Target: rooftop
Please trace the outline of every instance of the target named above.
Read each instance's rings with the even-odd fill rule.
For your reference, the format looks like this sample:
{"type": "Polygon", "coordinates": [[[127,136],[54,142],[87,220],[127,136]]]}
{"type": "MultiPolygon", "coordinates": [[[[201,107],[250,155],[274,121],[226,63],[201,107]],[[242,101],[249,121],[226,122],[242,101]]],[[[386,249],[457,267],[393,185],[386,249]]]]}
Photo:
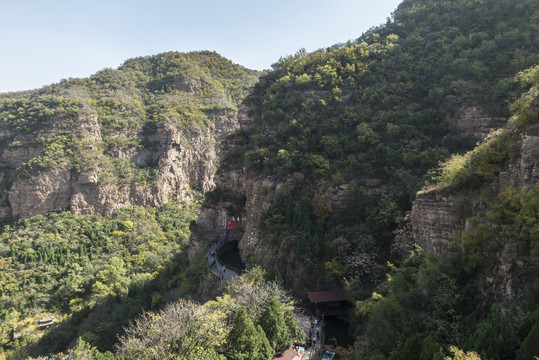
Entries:
{"type": "Polygon", "coordinates": [[[330,302],[343,301],[347,300],[346,294],[344,290],[328,290],[330,291],[325,291],[307,292],[307,295],[311,303],[319,303],[330,302]]]}
{"type": "Polygon", "coordinates": [[[274,356],[273,360],[301,360],[301,359],[298,355],[294,347],[287,349],[281,356],[275,357],[274,356]]]}

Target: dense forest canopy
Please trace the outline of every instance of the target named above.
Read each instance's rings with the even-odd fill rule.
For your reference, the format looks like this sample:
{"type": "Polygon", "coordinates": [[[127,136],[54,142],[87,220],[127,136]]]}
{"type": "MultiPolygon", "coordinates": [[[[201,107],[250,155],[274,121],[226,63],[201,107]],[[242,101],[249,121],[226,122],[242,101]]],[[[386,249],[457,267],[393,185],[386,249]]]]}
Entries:
{"type": "MultiPolygon", "coordinates": [[[[22,220],[6,219],[0,237],[0,318],[0,346],[15,358],[46,352],[56,352],[65,348],[79,337],[101,349],[112,349],[116,336],[141,309],[157,309],[167,302],[195,292],[206,272],[203,262],[186,258],[191,222],[196,220],[202,199],[201,188],[188,189],[192,202],[170,202],[160,207],[140,206],[121,207],[111,214],[79,215],[60,209],[47,214],[22,220]],[[38,343],[37,320],[47,314],[56,314],[60,326],[38,343]],[[14,332],[22,335],[20,341],[13,341],[14,332]]],[[[150,139],[161,128],[207,135],[219,114],[237,112],[243,99],[258,77],[258,72],[236,65],[213,52],[181,53],[171,52],[149,57],[130,59],[117,69],[105,69],[86,79],[69,79],[34,91],[2,94],[0,98],[0,126],[3,130],[2,145],[14,152],[20,151],[22,139],[30,138],[42,148],[35,157],[19,165],[6,161],[3,165],[2,191],[9,191],[14,179],[22,177],[31,184],[42,173],[60,168],[76,175],[94,169],[98,175],[97,184],[119,189],[135,185],[155,182],[159,175],[158,161],[141,164],[121,154],[150,151],[162,145],[150,139]],[[88,119],[97,119],[97,129],[87,125],[88,119]]],[[[208,151],[217,147],[218,141],[214,139],[207,144],[208,151]]]]}
{"type": "MultiPolygon", "coordinates": [[[[320,264],[330,261],[340,280],[350,259],[338,258],[335,238],[362,257],[366,268],[377,269],[369,260],[383,265],[388,258],[397,217],[410,209],[412,200],[425,181],[436,182],[438,164],[454,153],[461,153],[472,148],[477,140],[459,132],[453,124],[464,113],[478,109],[487,117],[509,118],[509,106],[524,89],[515,78],[516,73],[538,63],[537,4],[532,1],[404,1],[386,25],[370,30],[355,41],[308,53],[301,51],[274,64],[274,70],[263,76],[248,99],[255,125],[244,151],[245,164],[253,171],[289,177],[304,179],[269,210],[264,224],[280,224],[268,227],[269,239],[280,239],[292,234],[299,238],[297,251],[305,259],[320,264]],[[327,204],[327,191],[342,184],[347,186],[347,206],[332,217],[327,204]],[[371,181],[383,183],[381,192],[369,195],[364,185],[371,181]]],[[[358,272],[357,267],[348,269],[347,278],[358,272]]]]}
{"type": "MultiPolygon", "coordinates": [[[[386,24],[371,29],[356,40],[308,53],[303,50],[281,59],[254,84],[260,73],[244,69],[211,52],[171,53],[128,60],[118,70],[106,69],[87,79],[70,79],[35,91],[0,95],[0,126],[28,136],[60,119],[52,135],[37,139],[44,152],[17,168],[1,164],[10,175],[0,183],[7,190],[14,176],[31,177],[43,170],[63,166],[74,172],[99,166],[101,181],[123,186],[157,179],[157,164],[140,165],[116,155],[125,150],[157,147],[147,137],[163,127],[203,133],[213,126],[216,114],[244,108],[253,122],[235,134],[243,145],[220,163],[240,162],[246,176],[272,178],[288,185],[256,222],[268,247],[286,252],[286,260],[261,254],[247,259],[255,267],[217,294],[207,287],[208,265],[203,253],[187,258],[187,241],[204,196],[199,189],[192,189],[192,205],[170,203],[161,207],[133,206],[118,209],[111,215],[77,215],[62,210],[20,221],[8,220],[0,233],[0,344],[9,360],[65,351],[51,358],[99,359],[158,358],[267,359],[302,336],[293,314],[294,303],[275,279],[285,278],[284,286],[306,285],[314,288],[345,287],[353,308],[349,317],[356,341],[350,349],[337,349],[343,359],[442,359],[447,358],[529,359],[539,354],[538,187],[536,179],[523,186],[505,187],[498,181],[502,172],[511,172],[525,138],[537,137],[539,70],[539,2],[531,0],[404,0],[386,24]],[[454,202],[452,209],[463,228],[453,235],[452,252],[439,258],[422,250],[412,239],[408,214],[418,190],[442,197],[457,193],[466,200],[454,202]],[[68,131],[83,114],[96,114],[103,140],[97,144],[68,131]],[[507,271],[515,296],[488,287],[502,267],[502,256],[513,259],[507,271]],[[59,325],[40,339],[34,334],[36,318],[53,313],[63,315],[59,325]],[[487,129],[466,132],[461,123],[474,116],[485,120],[487,129]],[[339,193],[343,201],[331,202],[334,193],[339,193]],[[20,340],[12,339],[15,332],[23,333],[20,340]]],[[[15,137],[3,140],[6,146],[17,147],[15,137]]],[[[206,204],[219,193],[208,193],[206,204]]]]}

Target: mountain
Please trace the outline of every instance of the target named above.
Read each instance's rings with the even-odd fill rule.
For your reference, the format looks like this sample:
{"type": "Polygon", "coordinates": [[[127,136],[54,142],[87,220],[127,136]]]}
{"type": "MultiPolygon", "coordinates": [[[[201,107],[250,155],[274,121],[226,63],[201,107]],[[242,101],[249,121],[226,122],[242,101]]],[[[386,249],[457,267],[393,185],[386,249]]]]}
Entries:
{"type": "Polygon", "coordinates": [[[200,263],[186,259],[190,223],[195,221],[203,194],[214,187],[213,175],[220,159],[216,157],[221,139],[239,128],[236,118],[242,100],[258,79],[259,73],[242,67],[212,52],[182,53],[172,52],[149,57],[130,59],[117,69],[105,69],[86,79],[70,79],[35,91],[0,94],[0,161],[2,230],[0,244],[0,347],[16,358],[63,350],[80,336],[103,349],[112,349],[117,335],[141,309],[159,308],[167,302],[190,293],[205,272],[195,270],[200,263]],[[39,318],[56,314],[59,326],[45,337],[36,328],[39,318]],[[16,333],[27,347],[13,339],[16,333]]]}
{"type": "Polygon", "coordinates": [[[214,325],[216,342],[203,345],[212,358],[240,358],[246,345],[238,339],[241,330],[269,355],[268,345],[255,325],[268,303],[260,304],[252,295],[268,289],[279,293],[282,309],[273,303],[271,312],[281,320],[289,299],[262,278],[283,279],[284,286],[301,299],[306,291],[345,287],[352,307],[350,320],[356,343],[349,349],[336,348],[342,359],[440,359],[460,352],[486,359],[528,359],[538,354],[537,217],[538,112],[539,2],[530,0],[404,0],[386,24],[370,30],[356,40],[308,53],[302,50],[275,63],[272,70],[262,74],[237,66],[213,53],[168,54],[130,60],[117,70],[105,70],[90,78],[70,80],[32,92],[1,95],[0,116],[5,140],[3,148],[3,214],[7,222],[1,235],[1,283],[2,345],[14,358],[64,350],[77,344],[71,352],[94,358],[136,358],[130,346],[147,355],[155,344],[165,344],[173,357],[175,335],[164,333],[159,324],[175,307],[160,310],[165,302],[191,296],[205,304],[198,306],[181,300],[176,307],[192,309],[194,333],[176,333],[179,345],[214,325]],[[201,249],[225,231],[237,239],[241,258],[255,269],[221,293],[201,249]],[[8,338],[11,329],[28,325],[40,310],[66,315],[66,320],[37,343],[28,329],[27,347],[8,338]],[[114,354],[100,354],[99,350],[113,350],[117,335],[142,309],[157,311],[142,315],[119,335],[123,346],[114,354]],[[228,347],[224,335],[232,328],[231,343],[242,345],[228,347]],[[238,308],[248,302],[256,304],[256,311],[238,308]],[[154,328],[160,336],[140,336],[154,328]],[[79,266],[66,266],[71,258],[79,266]],[[227,230],[227,220],[237,225],[227,230]]]}
{"type": "Polygon", "coordinates": [[[195,233],[193,248],[207,240],[207,234],[219,233],[219,219],[241,217],[243,234],[239,246],[244,259],[270,267],[277,266],[292,289],[323,287],[362,275],[361,283],[367,293],[384,277],[387,261],[398,261],[404,248],[394,242],[394,233],[400,225],[396,220],[410,210],[416,193],[425,181],[430,182],[436,177],[438,165],[452,154],[472,149],[476,142],[487,137],[491,130],[504,126],[510,115],[509,105],[525,90],[515,79],[516,74],[538,63],[538,42],[536,27],[537,4],[529,1],[404,1],[395,12],[393,20],[362,35],[358,40],[309,53],[301,51],[274,64],[274,70],[264,75],[244,102],[239,119],[243,129],[223,141],[223,160],[215,178],[216,188],[208,197],[198,222],[200,234],[195,233]]]}
{"type": "Polygon", "coordinates": [[[347,355],[351,358],[430,358],[447,355],[449,345],[477,351],[487,358],[514,358],[530,350],[536,322],[537,288],[537,251],[534,228],[537,217],[534,185],[537,180],[537,140],[534,128],[536,95],[534,84],[539,45],[537,23],[538,3],[529,1],[403,1],[388,24],[365,33],[358,40],[308,53],[302,51],[280,60],[259,82],[245,101],[239,119],[243,130],[223,140],[223,159],[215,177],[216,189],[207,195],[191,240],[191,253],[225,229],[224,219],[240,219],[236,234],[241,255],[247,263],[275,269],[297,296],[304,296],[304,291],[346,287],[355,310],[351,322],[357,337],[356,347],[347,355]],[[452,176],[465,178],[454,188],[445,183],[452,176]],[[530,126],[515,125],[521,116],[529,117],[530,126]],[[488,345],[489,339],[508,335],[509,339],[488,345]],[[427,184],[427,190],[415,193],[427,184]],[[507,213],[500,210],[511,205],[507,213]]]}
{"type": "Polygon", "coordinates": [[[258,78],[258,73],[234,64],[213,52],[188,53],[166,53],[157,56],[127,60],[118,70],[106,69],[87,79],[72,79],[29,93],[4,94],[0,103],[1,148],[0,152],[2,187],[0,195],[3,201],[0,213],[3,217],[26,218],[46,213],[53,209],[68,209],[77,214],[110,214],[119,207],[130,204],[159,206],[173,200],[179,201],[192,200],[194,192],[202,193],[213,188],[212,176],[217,165],[215,159],[218,143],[223,136],[237,129],[236,114],[242,98],[258,78]]]}

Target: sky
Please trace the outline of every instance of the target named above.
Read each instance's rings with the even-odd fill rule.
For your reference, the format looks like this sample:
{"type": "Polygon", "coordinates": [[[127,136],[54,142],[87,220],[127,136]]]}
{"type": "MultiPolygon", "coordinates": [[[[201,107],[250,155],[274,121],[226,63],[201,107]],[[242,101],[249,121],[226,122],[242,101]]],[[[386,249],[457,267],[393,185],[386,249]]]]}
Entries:
{"type": "Polygon", "coordinates": [[[35,89],[68,78],[87,77],[105,68],[116,68],[129,58],[153,55],[168,51],[184,52],[202,50],[215,51],[235,63],[257,70],[269,69],[279,58],[296,53],[301,48],[311,51],[356,39],[369,28],[383,24],[402,0],[191,0],[46,0],[0,0],[0,92],[35,89]]]}

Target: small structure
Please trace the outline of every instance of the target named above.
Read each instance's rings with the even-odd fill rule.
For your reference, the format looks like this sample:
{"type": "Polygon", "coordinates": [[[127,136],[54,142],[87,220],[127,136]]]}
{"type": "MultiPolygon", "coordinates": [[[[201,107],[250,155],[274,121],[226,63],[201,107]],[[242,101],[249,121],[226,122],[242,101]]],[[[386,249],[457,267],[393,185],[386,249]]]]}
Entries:
{"type": "Polygon", "coordinates": [[[323,354],[322,359],[323,360],[332,360],[334,358],[335,354],[334,352],[329,352],[327,351],[323,354]]]}
{"type": "Polygon", "coordinates": [[[346,294],[344,290],[328,290],[330,291],[325,291],[307,292],[307,296],[311,304],[313,304],[315,309],[316,313],[320,312],[326,316],[339,315],[343,315],[347,314],[348,310],[348,306],[346,294]]]}
{"type": "Polygon", "coordinates": [[[295,347],[291,347],[285,351],[279,356],[274,357],[273,360],[301,360],[301,358],[297,351],[295,347]]]}
{"type": "Polygon", "coordinates": [[[48,329],[56,322],[55,317],[53,314],[52,316],[40,318],[39,320],[38,327],[39,325],[39,330],[44,330],[48,329]]]}

